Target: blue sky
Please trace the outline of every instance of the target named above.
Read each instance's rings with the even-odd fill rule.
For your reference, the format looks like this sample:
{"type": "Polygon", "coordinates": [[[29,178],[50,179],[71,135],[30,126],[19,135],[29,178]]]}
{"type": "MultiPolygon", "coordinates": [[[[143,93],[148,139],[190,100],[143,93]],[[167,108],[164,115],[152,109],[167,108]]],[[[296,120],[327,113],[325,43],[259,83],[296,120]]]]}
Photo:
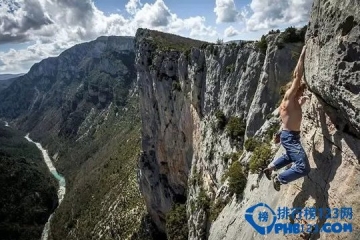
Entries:
{"type": "Polygon", "coordinates": [[[193,38],[214,42],[219,38],[225,41],[241,39],[246,40],[256,40],[272,29],[283,29],[290,26],[300,27],[308,23],[312,0],[195,0],[79,0],[3,0],[4,4],[0,4],[0,74],[27,72],[33,64],[45,58],[58,55],[67,48],[79,43],[93,40],[102,35],[134,35],[138,27],[154,29],[193,38]]]}

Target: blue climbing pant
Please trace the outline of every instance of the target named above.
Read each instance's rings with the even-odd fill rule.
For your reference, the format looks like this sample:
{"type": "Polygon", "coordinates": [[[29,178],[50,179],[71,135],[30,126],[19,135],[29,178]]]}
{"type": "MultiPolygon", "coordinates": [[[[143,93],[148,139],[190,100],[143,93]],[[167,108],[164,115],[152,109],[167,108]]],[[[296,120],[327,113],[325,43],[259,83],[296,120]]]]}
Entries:
{"type": "Polygon", "coordinates": [[[280,137],[281,144],[286,149],[286,154],[284,154],[279,158],[273,161],[270,165],[275,167],[275,169],[280,169],[286,166],[291,163],[293,163],[291,168],[288,169],[278,175],[278,179],[282,184],[286,184],[307,175],[310,171],[310,166],[309,161],[303,148],[300,141],[300,132],[296,131],[282,130],[280,137]]]}

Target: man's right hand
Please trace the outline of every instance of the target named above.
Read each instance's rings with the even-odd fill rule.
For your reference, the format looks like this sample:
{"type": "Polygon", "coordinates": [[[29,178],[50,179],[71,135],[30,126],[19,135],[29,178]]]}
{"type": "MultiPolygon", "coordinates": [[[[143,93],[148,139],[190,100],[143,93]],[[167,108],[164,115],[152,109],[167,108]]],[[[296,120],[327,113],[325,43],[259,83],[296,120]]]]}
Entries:
{"type": "Polygon", "coordinates": [[[280,132],[276,133],[273,135],[273,140],[275,144],[281,143],[280,142],[280,132]]]}

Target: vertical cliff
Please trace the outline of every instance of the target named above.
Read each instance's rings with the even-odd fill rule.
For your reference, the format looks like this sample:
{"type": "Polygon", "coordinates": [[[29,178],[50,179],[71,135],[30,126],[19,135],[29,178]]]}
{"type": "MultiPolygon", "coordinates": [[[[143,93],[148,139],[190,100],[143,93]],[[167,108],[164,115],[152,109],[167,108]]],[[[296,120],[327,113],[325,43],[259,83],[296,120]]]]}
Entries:
{"type": "Polygon", "coordinates": [[[225,45],[216,45],[203,42],[192,41],[188,39],[147,30],[139,29],[136,36],[136,59],[142,121],[142,155],[140,159],[140,187],[150,212],[158,227],[164,231],[166,214],[176,202],[182,204],[195,199],[202,189],[212,193],[213,200],[217,190],[222,187],[221,179],[231,162],[223,162],[223,155],[239,151],[242,147],[245,135],[253,136],[276,106],[280,98],[280,88],[289,80],[302,44],[298,43],[280,43],[279,34],[268,35],[266,53],[254,42],[225,45]],[[216,114],[220,111],[234,122],[244,126],[243,132],[239,132],[218,128],[216,114]],[[190,180],[198,177],[204,179],[203,186],[190,184],[190,180]]]}
{"type": "MultiPolygon", "coordinates": [[[[259,42],[242,42],[238,44],[219,45],[192,41],[184,38],[143,29],[139,29],[136,35],[136,60],[142,122],[142,154],[139,167],[140,188],[145,199],[148,210],[159,229],[169,232],[169,224],[167,220],[178,204],[186,204],[188,229],[184,235],[190,239],[264,239],[245,221],[244,214],[247,208],[262,201],[275,209],[279,206],[328,208],[350,206],[358,214],[359,166],[359,108],[358,90],[359,86],[359,20],[357,14],[359,7],[357,1],[315,1],[306,37],[308,48],[305,63],[305,79],[309,87],[308,94],[311,98],[303,107],[302,142],[311,163],[311,172],[308,176],[282,188],[280,193],[274,190],[271,182],[255,173],[274,157],[280,156],[284,150],[270,142],[272,133],[280,128],[276,109],[281,98],[282,86],[291,80],[291,73],[296,63],[303,44],[300,34],[290,29],[282,33],[269,34],[259,42]]],[[[342,239],[356,239],[359,221],[355,218],[352,222],[355,233],[345,233],[341,235],[322,233],[313,235],[312,238],[330,239],[338,237],[342,239]]],[[[317,216],[310,222],[323,227],[324,220],[317,216]]],[[[273,235],[268,237],[280,239],[300,236],[273,235]]]]}

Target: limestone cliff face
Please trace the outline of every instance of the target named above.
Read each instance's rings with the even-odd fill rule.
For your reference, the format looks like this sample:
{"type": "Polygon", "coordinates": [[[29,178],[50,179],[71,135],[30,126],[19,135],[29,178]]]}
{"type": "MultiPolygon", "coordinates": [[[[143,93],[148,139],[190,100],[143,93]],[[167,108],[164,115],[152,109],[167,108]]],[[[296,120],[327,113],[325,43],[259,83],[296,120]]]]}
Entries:
{"type": "MultiPolygon", "coordinates": [[[[244,220],[246,208],[263,201],[275,209],[280,206],[295,207],[314,207],[318,208],[352,206],[354,214],[360,212],[358,200],[359,194],[359,121],[359,68],[360,60],[358,3],[354,1],[318,1],[314,2],[311,19],[307,33],[308,47],[305,63],[305,79],[308,84],[310,100],[303,107],[302,142],[309,158],[312,170],[308,176],[282,188],[280,193],[274,190],[270,181],[255,174],[247,173],[247,185],[240,199],[230,195],[229,182],[224,176],[233,162],[240,161],[245,167],[255,153],[243,149],[244,139],[254,136],[265,141],[267,134],[278,126],[277,104],[281,97],[279,91],[281,86],[288,82],[303,43],[280,44],[280,34],[267,35],[267,49],[265,54],[252,43],[233,45],[220,45],[204,44],[187,51],[177,50],[159,49],[159,33],[139,29],[136,38],[136,59],[143,126],[143,138],[139,177],[141,190],[152,218],[160,229],[165,231],[165,216],[175,203],[186,203],[188,220],[189,239],[292,239],[300,236],[273,235],[261,236],[244,220]],[[242,136],[234,141],[226,131],[218,128],[219,119],[215,116],[218,110],[222,111],[226,118],[238,117],[244,122],[246,129],[242,136]],[[224,155],[237,152],[234,158],[225,160],[224,155]],[[219,214],[212,214],[220,204],[219,214]]],[[[330,239],[358,239],[360,222],[356,219],[352,220],[354,232],[340,235],[322,233],[316,234],[311,238],[330,239]]],[[[277,158],[285,151],[272,143],[271,148],[277,158]]],[[[325,221],[318,216],[309,223],[323,225],[325,221]]],[[[187,40],[177,37],[178,45],[187,40]]]]}
{"type": "Polygon", "coordinates": [[[315,1],[308,33],[309,45],[308,49],[306,71],[306,78],[312,91],[316,94],[337,112],[338,118],[334,123],[341,126],[344,131],[359,138],[360,136],[360,94],[359,80],[360,78],[360,41],[359,34],[360,30],[359,5],[359,1],[346,1],[339,5],[340,1],[315,1]]]}
{"type": "MultiPolygon", "coordinates": [[[[157,32],[139,29],[137,33],[136,40],[136,59],[141,112],[143,121],[142,128],[143,141],[142,145],[143,151],[140,161],[140,187],[146,201],[149,211],[159,228],[164,231],[165,216],[174,203],[184,203],[196,198],[201,188],[198,184],[190,185],[189,180],[199,174],[204,180],[204,186],[215,198],[216,191],[222,187],[221,178],[229,164],[223,161],[224,154],[240,150],[244,139],[237,142],[230,139],[224,131],[217,131],[216,126],[215,111],[222,110],[226,116],[236,116],[247,120],[247,125],[246,135],[252,136],[266,120],[266,116],[273,111],[280,98],[279,90],[290,78],[290,74],[296,63],[298,53],[301,48],[301,43],[287,44],[281,50],[276,44],[278,34],[268,36],[268,46],[266,54],[262,53],[253,43],[225,45],[203,45],[199,48],[194,48],[184,53],[177,51],[164,51],[157,48],[157,32]]],[[[200,225],[203,220],[195,220],[190,214],[190,220],[200,225]]],[[[202,230],[193,231],[193,237],[200,235],[202,230]]],[[[178,37],[179,42],[188,40],[178,37]]]]}

